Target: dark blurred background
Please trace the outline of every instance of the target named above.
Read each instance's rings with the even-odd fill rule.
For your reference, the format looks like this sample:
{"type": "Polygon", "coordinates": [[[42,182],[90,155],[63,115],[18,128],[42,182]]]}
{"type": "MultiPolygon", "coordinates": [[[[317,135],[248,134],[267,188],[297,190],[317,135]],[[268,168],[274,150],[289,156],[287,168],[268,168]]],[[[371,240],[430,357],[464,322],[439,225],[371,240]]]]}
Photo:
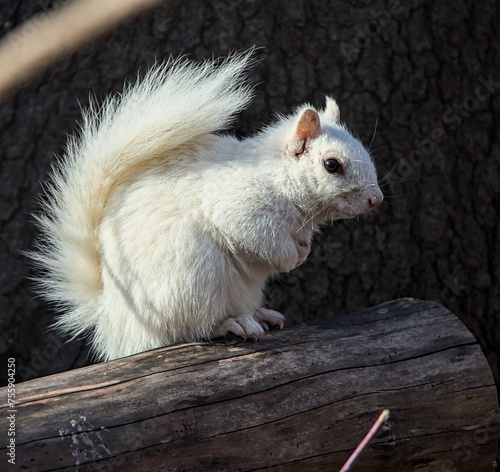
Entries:
{"type": "MultiPolygon", "coordinates": [[[[415,297],[435,301],[448,307],[466,324],[479,341],[499,383],[500,300],[500,158],[499,115],[500,105],[499,14],[497,2],[456,0],[452,2],[416,1],[265,1],[249,0],[168,2],[124,24],[68,56],[0,104],[0,322],[1,386],[6,383],[7,357],[16,357],[18,370],[17,382],[81,366],[89,362],[84,340],[68,341],[48,329],[55,312],[34,294],[29,280],[30,270],[21,252],[31,247],[37,231],[29,214],[37,209],[36,199],[56,154],[63,154],[67,134],[73,133],[80,116],[79,105],[86,106],[91,93],[100,99],[122,90],[123,85],[158,59],[185,54],[196,60],[257,46],[259,63],[248,73],[257,85],[255,102],[242,114],[234,133],[245,137],[271,121],[275,113],[285,113],[304,101],[322,106],[325,94],[332,94],[340,104],[342,119],[373,153],[386,198],[381,208],[356,220],[336,223],[326,228],[305,265],[269,285],[269,305],[285,313],[289,325],[355,310],[400,297],[415,297]]],[[[0,4],[0,31],[3,36],[38,11],[52,15],[55,3],[44,0],[24,0],[0,4]]]]}

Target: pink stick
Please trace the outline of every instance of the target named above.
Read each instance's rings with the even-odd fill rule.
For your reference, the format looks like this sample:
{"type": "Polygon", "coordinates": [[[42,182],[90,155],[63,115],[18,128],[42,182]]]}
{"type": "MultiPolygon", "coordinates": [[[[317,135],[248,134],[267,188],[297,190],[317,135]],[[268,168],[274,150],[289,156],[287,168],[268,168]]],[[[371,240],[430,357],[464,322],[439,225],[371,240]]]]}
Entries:
{"type": "Polygon", "coordinates": [[[371,442],[377,435],[384,424],[388,419],[390,414],[389,410],[385,409],[380,415],[370,430],[355,450],[341,469],[340,472],[349,472],[351,468],[357,461],[361,455],[371,442]]]}

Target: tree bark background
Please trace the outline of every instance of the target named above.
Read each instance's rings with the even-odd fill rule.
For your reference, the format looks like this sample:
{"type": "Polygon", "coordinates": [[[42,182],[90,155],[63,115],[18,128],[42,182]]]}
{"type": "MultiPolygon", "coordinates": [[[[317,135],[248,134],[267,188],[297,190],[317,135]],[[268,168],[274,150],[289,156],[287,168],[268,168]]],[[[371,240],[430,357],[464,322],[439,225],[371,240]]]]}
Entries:
{"type": "MultiPolygon", "coordinates": [[[[370,145],[384,186],[385,203],[375,211],[356,220],[336,223],[326,228],[314,244],[313,253],[303,267],[269,284],[269,305],[287,315],[288,325],[351,311],[406,296],[438,301],[457,314],[479,340],[499,383],[500,308],[500,133],[499,10],[495,0],[450,2],[379,0],[310,1],[254,0],[214,1],[191,0],[183,2],[167,2],[67,57],[0,105],[0,261],[0,352],[2,359],[0,378],[5,385],[7,357],[17,358],[18,382],[90,363],[83,339],[65,344],[65,339],[48,329],[55,311],[33,295],[28,264],[21,252],[30,248],[37,233],[29,214],[37,209],[36,197],[56,154],[62,154],[67,134],[75,132],[81,106],[87,105],[90,92],[98,98],[121,91],[124,81],[131,80],[156,60],[185,53],[196,60],[256,45],[262,47],[257,54],[260,61],[249,73],[254,83],[258,83],[254,103],[243,113],[234,132],[246,136],[272,120],[274,113],[286,113],[304,101],[322,105],[325,93],[334,96],[340,104],[342,119],[366,146],[370,145]]],[[[25,0],[0,4],[0,28],[3,36],[34,13],[45,10],[49,18],[55,3],[43,0],[25,0]]]]}

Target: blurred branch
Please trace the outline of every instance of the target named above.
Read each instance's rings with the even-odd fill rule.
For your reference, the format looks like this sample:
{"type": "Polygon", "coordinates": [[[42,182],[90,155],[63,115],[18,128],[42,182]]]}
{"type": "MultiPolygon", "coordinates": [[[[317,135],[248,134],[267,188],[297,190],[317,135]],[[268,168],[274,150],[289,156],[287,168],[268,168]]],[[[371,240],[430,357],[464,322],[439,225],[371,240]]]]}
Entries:
{"type": "Polygon", "coordinates": [[[0,41],[0,100],[5,98],[24,82],[48,67],[60,57],[75,50],[80,46],[107,31],[120,22],[129,17],[155,5],[161,0],[75,0],[48,11],[42,11],[17,27],[0,41]]]}

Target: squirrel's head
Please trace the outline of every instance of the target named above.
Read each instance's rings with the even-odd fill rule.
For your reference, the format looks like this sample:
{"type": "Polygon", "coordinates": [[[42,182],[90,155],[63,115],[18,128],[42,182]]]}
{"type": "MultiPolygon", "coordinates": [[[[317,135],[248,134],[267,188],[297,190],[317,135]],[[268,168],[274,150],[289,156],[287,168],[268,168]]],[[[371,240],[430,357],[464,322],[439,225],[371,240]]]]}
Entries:
{"type": "Polygon", "coordinates": [[[308,212],[315,212],[314,222],[321,223],[327,220],[350,218],[379,206],[383,199],[383,195],[378,185],[376,171],[369,154],[359,140],[355,139],[344,126],[340,125],[340,112],[336,101],[328,97],[324,111],[319,112],[311,108],[303,108],[297,113],[292,135],[287,140],[286,151],[293,179],[301,183],[296,187],[302,189],[296,196],[298,206],[308,212]]]}

